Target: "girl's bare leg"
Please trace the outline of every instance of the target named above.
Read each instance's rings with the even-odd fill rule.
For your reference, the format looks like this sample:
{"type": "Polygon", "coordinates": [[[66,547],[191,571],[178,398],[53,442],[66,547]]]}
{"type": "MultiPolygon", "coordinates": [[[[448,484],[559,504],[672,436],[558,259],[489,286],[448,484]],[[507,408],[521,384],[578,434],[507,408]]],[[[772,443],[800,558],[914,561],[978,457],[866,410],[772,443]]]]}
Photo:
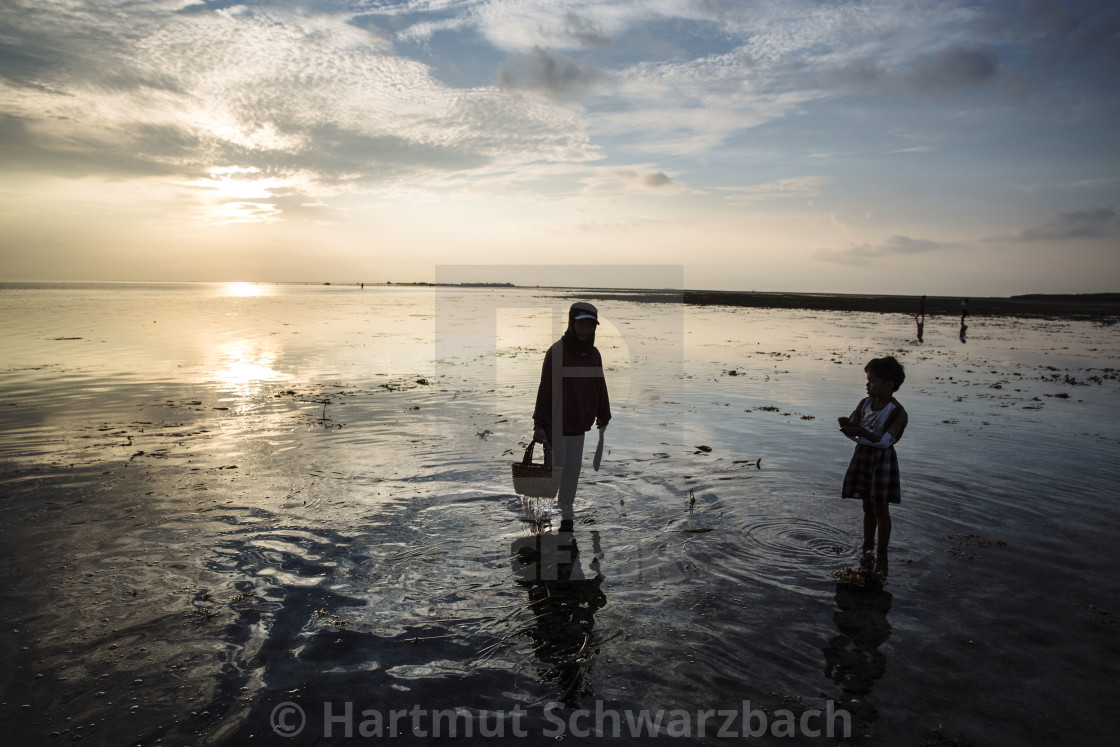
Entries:
{"type": "Polygon", "coordinates": [[[870,552],[874,549],[875,543],[877,520],[876,510],[874,504],[868,499],[864,498],[862,501],[863,507],[863,528],[864,540],[862,548],[863,552],[870,552]]]}
{"type": "Polygon", "coordinates": [[[888,502],[882,502],[875,505],[875,514],[877,518],[878,530],[878,554],[885,556],[887,553],[892,525],[888,502]]]}

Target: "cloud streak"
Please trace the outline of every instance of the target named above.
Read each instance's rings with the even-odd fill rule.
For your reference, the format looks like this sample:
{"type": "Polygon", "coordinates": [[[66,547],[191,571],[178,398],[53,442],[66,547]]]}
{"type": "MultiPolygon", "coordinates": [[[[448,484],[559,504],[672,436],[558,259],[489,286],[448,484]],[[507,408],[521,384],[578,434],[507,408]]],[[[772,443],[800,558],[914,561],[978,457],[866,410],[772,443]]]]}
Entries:
{"type": "Polygon", "coordinates": [[[930,59],[921,61],[903,75],[903,79],[908,88],[923,95],[945,95],[961,88],[974,88],[994,81],[999,67],[997,55],[990,47],[978,45],[954,45],[939,52],[930,59]]]}
{"type": "Polygon", "coordinates": [[[851,244],[844,249],[836,250],[822,249],[815,254],[818,260],[842,264],[865,265],[875,260],[932,253],[954,248],[959,244],[922,239],[917,239],[902,235],[893,235],[881,244],[851,244]]]}
{"type": "Polygon", "coordinates": [[[1011,236],[1008,240],[1024,242],[1045,241],[1058,241],[1100,238],[1120,234],[1120,225],[1117,221],[1117,212],[1115,208],[1094,207],[1088,209],[1057,213],[1042,224],[1024,229],[1011,236]]]}
{"type": "Polygon", "coordinates": [[[627,190],[634,190],[663,195],[680,193],[684,187],[676,182],[668,175],[660,171],[651,171],[647,168],[637,167],[633,168],[601,168],[593,175],[582,180],[587,193],[627,190]]]}
{"type": "Polygon", "coordinates": [[[819,196],[832,181],[829,177],[819,176],[808,176],[782,179],[762,184],[741,187],[727,188],[720,188],[719,191],[731,193],[726,196],[726,201],[734,203],[745,203],[777,199],[799,198],[803,199],[819,196]]]}

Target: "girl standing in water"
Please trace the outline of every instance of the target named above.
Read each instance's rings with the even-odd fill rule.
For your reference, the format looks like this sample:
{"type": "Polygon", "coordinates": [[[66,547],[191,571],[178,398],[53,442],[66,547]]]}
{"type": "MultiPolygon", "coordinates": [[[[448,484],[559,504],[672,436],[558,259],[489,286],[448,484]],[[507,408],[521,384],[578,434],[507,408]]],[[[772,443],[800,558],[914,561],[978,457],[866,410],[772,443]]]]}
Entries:
{"type": "Polygon", "coordinates": [[[878,556],[885,560],[891,531],[889,503],[900,503],[901,495],[899,470],[894,444],[901,438],[909,416],[893,396],[905,379],[903,366],[892,356],[871,360],[865,367],[867,397],[860,402],[850,416],[839,418],[840,431],[857,444],[843,482],[842,497],[862,499],[864,540],[862,550],[866,554],[875,549],[876,534],[878,539],[878,556]]]}
{"type": "Polygon", "coordinates": [[[596,423],[599,429],[605,428],[611,417],[607,389],[602,368],[602,358],[595,345],[595,333],[598,323],[596,306],[585,302],[576,302],[569,308],[567,329],[561,339],[550,347],[545,357],[533,415],[535,442],[549,442],[553,450],[554,467],[562,470],[558,497],[561,509],[561,532],[572,532],[574,516],[574,500],[581,468],[585,434],[596,423]]]}

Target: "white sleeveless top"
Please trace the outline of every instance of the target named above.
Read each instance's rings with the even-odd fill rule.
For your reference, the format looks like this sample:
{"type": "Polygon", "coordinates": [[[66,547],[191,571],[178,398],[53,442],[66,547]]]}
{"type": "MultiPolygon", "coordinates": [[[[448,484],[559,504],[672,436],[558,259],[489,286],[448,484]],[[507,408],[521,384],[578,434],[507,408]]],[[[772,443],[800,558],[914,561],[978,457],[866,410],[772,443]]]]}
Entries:
{"type": "Polygon", "coordinates": [[[896,406],[893,400],[880,410],[873,410],[871,406],[873,400],[869,397],[865,399],[861,408],[860,415],[860,423],[862,427],[877,435],[881,435],[885,430],[885,425],[896,406]]]}
{"type": "Polygon", "coordinates": [[[892,448],[895,440],[888,435],[884,435],[886,430],[886,424],[896,407],[893,400],[880,410],[873,410],[871,406],[871,398],[867,396],[860,408],[859,417],[859,424],[877,437],[879,441],[872,441],[860,436],[850,436],[850,438],[858,444],[883,449],[892,448]]]}

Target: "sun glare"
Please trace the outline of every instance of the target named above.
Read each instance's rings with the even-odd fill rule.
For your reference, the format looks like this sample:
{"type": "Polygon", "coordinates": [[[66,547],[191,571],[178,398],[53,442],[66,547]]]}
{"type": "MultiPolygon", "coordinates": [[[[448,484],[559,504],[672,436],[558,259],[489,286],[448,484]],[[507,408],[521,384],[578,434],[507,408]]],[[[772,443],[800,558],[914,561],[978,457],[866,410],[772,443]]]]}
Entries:
{"type": "Polygon", "coordinates": [[[273,294],[272,286],[264,284],[248,282],[229,282],[221,285],[220,290],[220,295],[227,297],[254,297],[269,296],[273,294]]]}

